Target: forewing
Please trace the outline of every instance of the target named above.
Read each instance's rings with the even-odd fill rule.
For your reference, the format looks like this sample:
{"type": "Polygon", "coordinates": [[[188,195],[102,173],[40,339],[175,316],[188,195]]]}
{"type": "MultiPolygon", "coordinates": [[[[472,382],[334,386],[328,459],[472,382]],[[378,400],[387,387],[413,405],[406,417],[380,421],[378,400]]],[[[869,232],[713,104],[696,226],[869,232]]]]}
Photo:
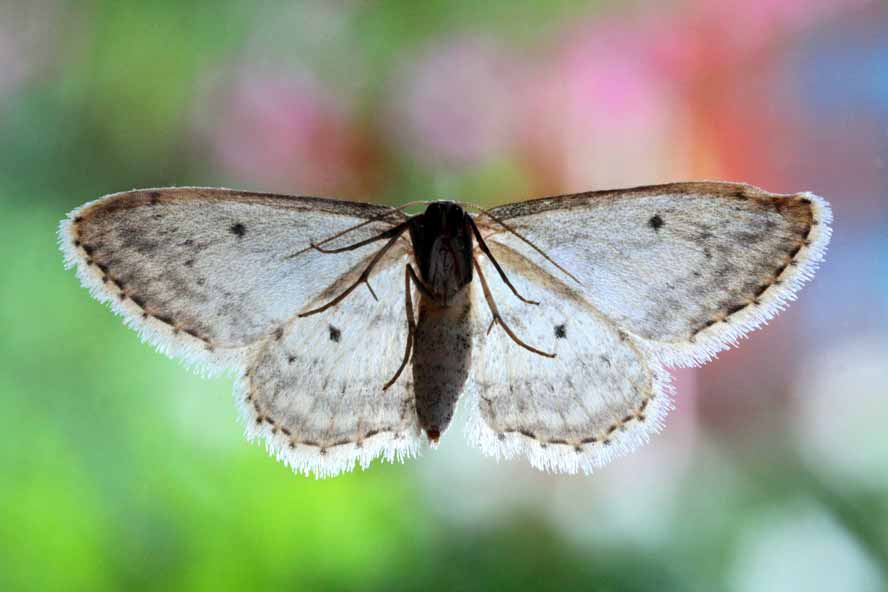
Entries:
{"type": "Polygon", "coordinates": [[[479,324],[473,369],[475,400],[478,412],[469,423],[469,438],[486,453],[506,458],[525,454],[536,468],[565,472],[590,471],[646,442],[652,432],[659,429],[669,404],[668,375],[626,334],[584,301],[579,293],[513,251],[507,251],[498,259],[521,294],[538,299],[539,305],[521,304],[497,276],[491,265],[482,257],[481,264],[502,317],[520,339],[537,348],[557,355],[548,359],[519,346],[507,336],[503,328],[495,325],[489,333],[485,331],[492,317],[480,290],[476,290],[475,305],[479,324]]]}
{"type": "MultiPolygon", "coordinates": [[[[378,302],[364,288],[357,290],[336,306],[321,313],[302,318],[296,317],[269,336],[252,360],[241,383],[240,396],[250,433],[264,435],[270,449],[296,471],[323,477],[352,469],[357,463],[365,467],[378,455],[390,460],[413,456],[420,445],[410,372],[405,372],[396,383],[384,392],[383,387],[394,374],[403,357],[407,334],[404,294],[404,270],[408,255],[405,247],[397,247],[381,261],[372,283],[378,302]]],[[[358,278],[354,274],[346,283],[358,278]]],[[[311,305],[321,304],[324,297],[311,305]]]]}
{"type": "MultiPolygon", "coordinates": [[[[580,281],[571,285],[594,308],[624,330],[644,341],[644,345],[666,364],[691,365],[706,361],[715,353],[775,315],[813,273],[822,257],[830,236],[831,213],[825,200],[812,194],[776,195],[748,185],[716,182],[696,182],[563,196],[510,204],[492,209],[490,213],[527,239],[580,281]]],[[[555,276],[567,277],[525,242],[483,214],[479,218],[494,254],[512,248],[555,276]]]]}
{"type": "Polygon", "coordinates": [[[97,299],[107,302],[146,338],[166,352],[214,368],[241,361],[246,347],[261,339],[357,265],[374,247],[332,255],[309,248],[312,241],[319,241],[358,224],[374,220],[324,246],[342,246],[373,236],[403,219],[403,215],[389,207],[316,198],[284,196],[205,188],[169,188],[139,190],[107,196],[73,211],[61,224],[59,238],[69,265],[76,265],[79,277],[97,299]]]}

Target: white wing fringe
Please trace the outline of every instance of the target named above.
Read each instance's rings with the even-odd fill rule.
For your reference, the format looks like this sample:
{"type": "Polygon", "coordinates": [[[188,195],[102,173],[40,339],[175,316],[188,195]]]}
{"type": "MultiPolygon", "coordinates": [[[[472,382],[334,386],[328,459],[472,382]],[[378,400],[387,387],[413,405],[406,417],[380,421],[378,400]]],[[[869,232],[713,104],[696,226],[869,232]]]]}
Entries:
{"type": "Polygon", "coordinates": [[[368,468],[374,459],[381,458],[389,463],[401,462],[419,455],[421,446],[420,432],[418,426],[397,434],[382,432],[364,440],[360,448],[354,443],[342,444],[325,449],[323,453],[320,447],[301,444],[291,445],[289,438],[266,422],[258,423],[255,408],[247,401],[248,381],[242,377],[235,384],[234,395],[240,418],[245,426],[245,434],[248,440],[252,442],[258,437],[263,437],[267,451],[295,472],[320,479],[331,477],[354,470],[357,465],[363,470],[368,468]]]}

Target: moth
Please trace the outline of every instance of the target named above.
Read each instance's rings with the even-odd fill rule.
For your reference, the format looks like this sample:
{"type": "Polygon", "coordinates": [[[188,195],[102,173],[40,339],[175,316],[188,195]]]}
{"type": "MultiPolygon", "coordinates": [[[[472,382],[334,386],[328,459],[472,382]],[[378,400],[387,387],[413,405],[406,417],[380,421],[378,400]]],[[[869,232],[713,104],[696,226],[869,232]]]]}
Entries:
{"type": "Polygon", "coordinates": [[[409,215],[401,208],[365,203],[196,187],[145,189],[109,195],[72,211],[60,225],[59,238],[65,258],[94,297],[109,304],[141,336],[163,352],[210,372],[232,369],[237,375],[235,397],[251,438],[262,435],[270,451],[298,472],[325,478],[377,459],[400,460],[416,455],[426,441],[434,445],[449,428],[458,400],[468,407],[467,436],[482,451],[499,459],[526,456],[534,467],[557,472],[589,472],[636,448],[661,428],[673,394],[666,368],[701,365],[782,310],[815,271],[829,242],[831,215],[827,201],[810,193],[776,195],[743,183],[688,182],[541,198],[484,209],[450,201],[426,201],[423,213],[409,215]]]}

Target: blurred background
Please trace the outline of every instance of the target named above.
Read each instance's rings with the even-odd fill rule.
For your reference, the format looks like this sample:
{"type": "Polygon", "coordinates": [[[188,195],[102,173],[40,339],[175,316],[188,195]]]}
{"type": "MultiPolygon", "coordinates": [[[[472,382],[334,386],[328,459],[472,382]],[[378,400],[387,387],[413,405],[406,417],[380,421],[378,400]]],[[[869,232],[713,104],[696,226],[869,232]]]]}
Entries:
{"type": "Polygon", "coordinates": [[[240,2],[0,0],[0,360],[0,590],[702,590],[888,590],[888,18],[886,3],[860,0],[635,1],[423,1],[240,2]],[[647,446],[590,477],[543,475],[521,461],[498,463],[465,446],[458,422],[439,448],[401,466],[381,464],[325,482],[295,475],[242,437],[227,379],[204,380],[150,349],[80,286],[56,247],[56,223],[72,208],[104,194],[143,186],[205,185],[396,203],[417,199],[450,198],[490,205],[534,196],[690,179],[742,180],[776,192],[813,191],[830,199],[836,217],[834,238],[819,274],[789,311],[705,368],[674,372],[679,393],[665,431],[647,446]]]}

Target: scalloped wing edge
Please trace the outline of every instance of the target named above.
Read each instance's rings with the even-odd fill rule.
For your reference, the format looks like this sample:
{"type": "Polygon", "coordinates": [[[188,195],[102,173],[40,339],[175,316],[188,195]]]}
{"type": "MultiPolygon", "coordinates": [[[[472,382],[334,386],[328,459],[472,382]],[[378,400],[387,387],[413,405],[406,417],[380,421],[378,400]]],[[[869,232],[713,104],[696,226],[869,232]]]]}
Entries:
{"type": "Polygon", "coordinates": [[[248,400],[249,383],[246,376],[242,375],[235,384],[234,395],[239,417],[245,428],[245,435],[248,441],[253,442],[260,438],[264,441],[266,451],[296,473],[321,479],[352,471],[358,466],[364,471],[378,458],[390,463],[402,463],[419,455],[422,447],[421,431],[416,420],[403,431],[398,433],[382,432],[364,440],[360,448],[354,442],[325,448],[298,443],[294,445],[287,436],[261,418],[248,400]]]}
{"type": "Polygon", "coordinates": [[[485,423],[479,411],[479,399],[476,389],[471,394],[467,404],[472,406],[473,412],[465,427],[465,434],[470,444],[479,448],[484,455],[492,457],[498,461],[526,457],[532,467],[545,472],[573,474],[581,473],[589,475],[602,468],[615,459],[630,454],[646,443],[664,428],[666,414],[674,408],[673,399],[675,390],[671,383],[671,375],[660,366],[652,363],[653,395],[645,413],[645,422],[630,422],[614,432],[608,445],[602,442],[584,445],[580,451],[570,444],[543,444],[537,440],[519,433],[498,434],[485,423]]]}

